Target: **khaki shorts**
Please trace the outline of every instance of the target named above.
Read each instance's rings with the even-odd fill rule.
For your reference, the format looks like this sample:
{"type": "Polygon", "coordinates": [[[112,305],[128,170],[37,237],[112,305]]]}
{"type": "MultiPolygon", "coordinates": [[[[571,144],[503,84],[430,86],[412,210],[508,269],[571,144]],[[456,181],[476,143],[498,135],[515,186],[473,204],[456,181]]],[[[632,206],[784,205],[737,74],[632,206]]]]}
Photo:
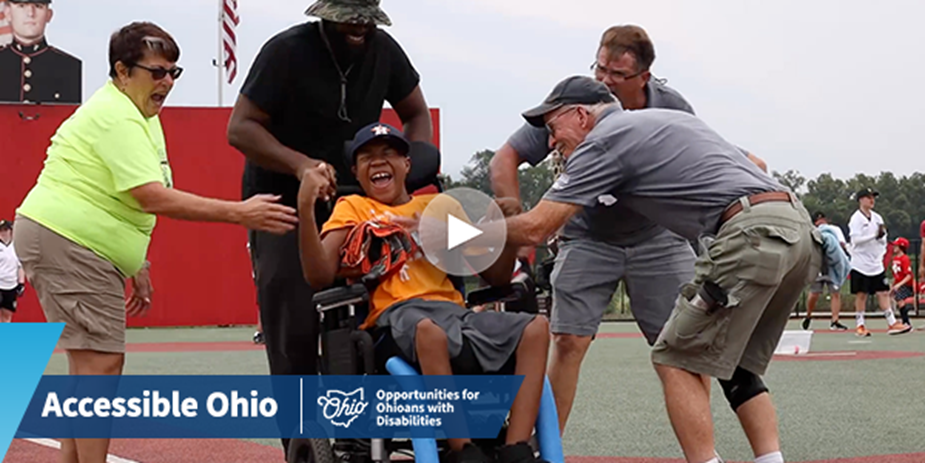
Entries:
{"type": "Polygon", "coordinates": [[[812,225],[809,215],[797,200],[790,202],[768,202],[753,206],[743,199],[744,209],[721,227],[715,239],[697,261],[694,281],[684,287],[675,307],[652,352],[652,362],[729,380],[738,366],[759,376],[765,373],[791,313],[802,292],[818,276],[822,262],[821,235],[812,225]],[[726,291],[729,297],[728,306],[709,313],[689,302],[704,281],[713,281],[726,291]]]}
{"type": "Polygon", "coordinates": [[[15,220],[14,239],[18,256],[22,263],[28,280],[36,291],[47,321],[53,323],[66,323],[58,344],[58,348],[72,350],[88,350],[113,353],[125,353],[125,285],[124,278],[114,265],[91,251],[69,240],[28,218],[17,215],[15,220]]]}

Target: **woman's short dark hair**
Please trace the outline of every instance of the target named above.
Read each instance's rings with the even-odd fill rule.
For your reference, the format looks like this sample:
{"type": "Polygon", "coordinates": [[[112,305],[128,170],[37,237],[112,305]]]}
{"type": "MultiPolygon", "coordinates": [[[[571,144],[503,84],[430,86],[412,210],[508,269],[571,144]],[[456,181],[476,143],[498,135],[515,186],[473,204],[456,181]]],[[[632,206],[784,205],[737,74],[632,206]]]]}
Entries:
{"type": "Polygon", "coordinates": [[[180,54],[179,47],[171,35],[155,24],[148,22],[133,22],[117,31],[111,36],[109,52],[110,77],[115,78],[117,74],[115,64],[120,61],[130,67],[144,58],[145,52],[149,51],[171,62],[178,62],[180,54]]]}

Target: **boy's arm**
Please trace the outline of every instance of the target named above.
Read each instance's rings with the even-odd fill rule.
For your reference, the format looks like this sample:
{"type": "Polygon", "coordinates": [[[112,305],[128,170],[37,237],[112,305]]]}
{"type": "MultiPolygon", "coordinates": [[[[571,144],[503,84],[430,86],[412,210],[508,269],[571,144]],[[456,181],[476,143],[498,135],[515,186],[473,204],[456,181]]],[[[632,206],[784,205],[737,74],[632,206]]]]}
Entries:
{"type": "Polygon", "coordinates": [[[317,290],[330,286],[335,280],[340,264],[339,251],[347,237],[348,229],[338,229],[326,234],[323,241],[316,226],[314,210],[317,199],[325,197],[331,186],[330,181],[324,172],[319,168],[314,168],[307,171],[302,178],[298,198],[299,222],[299,249],[303,275],[306,281],[317,290]]]}
{"type": "Polygon", "coordinates": [[[519,247],[514,246],[506,246],[496,261],[487,269],[480,273],[480,277],[491,286],[503,286],[511,283],[512,276],[514,269],[514,263],[517,257],[519,247]]]}
{"type": "MultiPolygon", "coordinates": [[[[520,248],[515,246],[506,245],[501,254],[494,264],[480,274],[481,278],[487,282],[490,286],[502,286],[510,283],[515,264],[520,248]]],[[[521,205],[519,199],[508,197],[504,197],[495,199],[505,218],[511,217],[520,214],[521,210],[521,205]]]]}

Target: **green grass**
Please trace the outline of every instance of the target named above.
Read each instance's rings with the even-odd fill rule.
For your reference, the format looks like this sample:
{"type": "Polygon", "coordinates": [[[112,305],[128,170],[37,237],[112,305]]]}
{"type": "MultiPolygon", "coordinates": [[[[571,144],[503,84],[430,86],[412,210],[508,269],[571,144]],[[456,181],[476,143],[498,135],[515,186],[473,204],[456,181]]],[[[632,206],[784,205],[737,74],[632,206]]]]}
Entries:
{"type": "MultiPolygon", "coordinates": [[[[779,411],[784,452],[789,462],[925,451],[925,357],[894,360],[774,362],[765,380],[770,388],[779,411]]],[[[564,441],[566,455],[676,457],[681,455],[665,413],[660,384],[649,362],[649,350],[643,338],[616,339],[597,338],[583,364],[578,395],[564,441]]],[[[134,353],[127,355],[126,374],[267,374],[266,360],[263,351],[239,352],[171,353],[134,353]]],[[[816,334],[813,339],[812,351],[867,350],[895,350],[925,352],[925,332],[896,337],[881,334],[862,340],[848,334],[816,334]]],[[[167,329],[129,330],[128,342],[167,342],[248,341],[253,333],[252,327],[217,329],[167,329]]],[[[727,460],[750,461],[752,457],[746,440],[715,381],[713,399],[717,448],[727,460]]],[[[67,370],[64,355],[55,354],[48,365],[47,374],[62,374],[67,370]]],[[[604,323],[601,332],[637,332],[634,323],[604,323]]],[[[869,321],[871,329],[886,328],[883,319],[869,321]]],[[[814,328],[828,329],[825,320],[816,320],[814,328]]],[[[277,440],[255,440],[266,445],[279,445],[277,440]]],[[[795,320],[789,329],[799,329],[795,320]]]]}

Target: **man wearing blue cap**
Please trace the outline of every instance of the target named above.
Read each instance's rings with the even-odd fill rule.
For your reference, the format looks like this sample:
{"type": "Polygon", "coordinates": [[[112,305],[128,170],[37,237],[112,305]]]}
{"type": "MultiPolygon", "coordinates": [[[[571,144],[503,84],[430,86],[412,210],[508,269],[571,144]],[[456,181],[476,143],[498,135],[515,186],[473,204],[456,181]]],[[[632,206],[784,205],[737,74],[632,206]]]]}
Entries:
{"type": "Polygon", "coordinates": [[[61,103],[81,103],[82,65],[80,60],[48,44],[45,35],[45,30],[53,15],[51,0],[7,0],[4,9],[5,16],[9,18],[13,37],[12,43],[0,49],[0,101],[11,102],[61,103]]]}
{"type": "MultiPolygon", "coordinates": [[[[728,402],[739,418],[758,463],[782,463],[776,414],[765,384],[761,381],[795,304],[804,289],[821,270],[823,239],[797,197],[742,156],[740,151],[691,114],[672,110],[623,111],[605,86],[587,77],[571,77],[559,83],[541,105],[523,114],[529,124],[549,130],[551,143],[567,160],[565,171],[532,211],[506,220],[507,245],[536,245],[557,230],[582,209],[613,201],[690,241],[700,240],[705,249],[698,259],[692,280],[683,286],[671,316],[656,340],[651,359],[662,383],[669,416],[688,463],[720,463],[714,445],[708,377],[718,378],[728,402]]],[[[488,240],[502,227],[483,227],[488,240]]]]}

